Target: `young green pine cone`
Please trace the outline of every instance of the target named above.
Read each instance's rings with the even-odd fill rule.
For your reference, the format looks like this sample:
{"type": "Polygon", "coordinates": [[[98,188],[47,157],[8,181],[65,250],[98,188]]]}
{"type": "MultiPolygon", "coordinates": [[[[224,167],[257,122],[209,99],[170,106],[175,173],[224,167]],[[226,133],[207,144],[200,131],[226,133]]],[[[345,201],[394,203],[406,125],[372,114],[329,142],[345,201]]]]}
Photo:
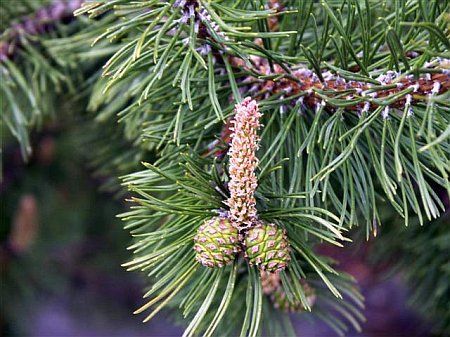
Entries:
{"type": "Polygon", "coordinates": [[[245,251],[247,257],[251,265],[257,265],[260,270],[266,271],[272,273],[282,271],[290,260],[290,250],[289,245],[285,231],[272,223],[267,224],[261,221],[256,226],[249,229],[244,239],[245,251]]]}
{"type": "MultiPolygon", "coordinates": [[[[275,308],[287,312],[300,312],[305,310],[301,301],[294,299],[293,303],[289,301],[282,287],[280,285],[271,295],[271,299],[275,308]]],[[[305,293],[307,303],[311,307],[315,305],[316,297],[315,290],[311,287],[305,282],[302,282],[303,289],[305,293]]]]}
{"type": "Polygon", "coordinates": [[[196,260],[204,266],[212,268],[217,267],[222,267],[235,259],[235,255],[239,250],[239,234],[237,230],[226,217],[217,216],[209,220],[206,220],[204,224],[199,227],[197,234],[194,238],[195,243],[194,248],[196,252],[196,260]]]}

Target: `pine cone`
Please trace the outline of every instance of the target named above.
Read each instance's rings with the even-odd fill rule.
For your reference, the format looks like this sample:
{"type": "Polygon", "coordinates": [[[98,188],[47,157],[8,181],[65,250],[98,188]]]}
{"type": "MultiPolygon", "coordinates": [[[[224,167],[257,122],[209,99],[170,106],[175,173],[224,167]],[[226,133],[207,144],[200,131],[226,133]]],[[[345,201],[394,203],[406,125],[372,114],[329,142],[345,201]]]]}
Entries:
{"type": "MultiPolygon", "coordinates": [[[[287,312],[300,312],[305,310],[301,302],[301,301],[294,299],[294,302],[290,302],[287,297],[282,287],[280,285],[271,295],[271,299],[275,308],[287,312]]],[[[310,307],[314,306],[316,298],[315,290],[311,287],[305,282],[302,282],[303,289],[305,293],[306,299],[310,307]]]]}
{"type": "Polygon", "coordinates": [[[233,227],[230,221],[225,217],[218,216],[204,222],[204,224],[199,227],[197,234],[194,238],[195,244],[193,249],[197,252],[196,256],[196,260],[203,265],[211,268],[218,267],[222,267],[235,259],[235,255],[239,250],[239,234],[237,229],[233,227]]]}
{"type": "Polygon", "coordinates": [[[290,260],[290,250],[289,245],[285,231],[272,223],[267,224],[263,222],[259,222],[255,227],[249,229],[244,240],[246,255],[251,265],[257,265],[260,270],[266,271],[272,273],[282,271],[290,260]]]}

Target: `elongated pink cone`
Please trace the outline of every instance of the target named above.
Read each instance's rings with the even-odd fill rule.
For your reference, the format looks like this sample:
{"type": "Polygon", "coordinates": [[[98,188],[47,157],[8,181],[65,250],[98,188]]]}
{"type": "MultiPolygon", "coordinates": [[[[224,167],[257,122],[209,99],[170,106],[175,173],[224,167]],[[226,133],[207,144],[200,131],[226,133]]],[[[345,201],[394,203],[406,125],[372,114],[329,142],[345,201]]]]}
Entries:
{"type": "Polygon", "coordinates": [[[251,227],[255,222],[257,216],[256,203],[254,195],[257,185],[257,179],[255,171],[259,162],[256,156],[256,152],[258,148],[259,137],[257,133],[260,127],[259,119],[262,115],[259,111],[257,102],[248,97],[235,106],[235,116],[230,129],[232,131],[230,148],[228,152],[229,158],[229,171],[230,179],[229,186],[230,197],[226,202],[230,209],[230,214],[231,220],[234,226],[241,230],[251,227]]]}

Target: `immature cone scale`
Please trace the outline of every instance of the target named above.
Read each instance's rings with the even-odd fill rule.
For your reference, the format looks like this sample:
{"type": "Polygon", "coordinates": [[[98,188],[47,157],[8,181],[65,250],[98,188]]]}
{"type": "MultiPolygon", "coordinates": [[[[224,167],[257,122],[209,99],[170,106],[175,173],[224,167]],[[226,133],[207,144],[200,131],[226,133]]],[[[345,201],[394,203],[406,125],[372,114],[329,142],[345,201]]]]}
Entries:
{"type": "Polygon", "coordinates": [[[260,270],[275,273],[284,270],[290,260],[290,249],[287,237],[284,229],[280,228],[272,223],[266,223],[259,221],[256,225],[248,230],[244,239],[245,253],[251,265],[257,265],[260,270]]]}
{"type": "Polygon", "coordinates": [[[261,271],[260,274],[261,284],[263,292],[266,295],[270,295],[278,289],[281,285],[281,278],[279,274],[280,273],[270,273],[265,271],[261,271]]]}
{"type": "Polygon", "coordinates": [[[262,115],[259,111],[257,102],[248,97],[240,103],[236,105],[234,118],[231,122],[231,144],[228,152],[229,158],[229,172],[230,180],[228,186],[230,194],[229,198],[225,203],[230,207],[230,218],[234,226],[241,230],[252,227],[257,219],[256,201],[254,194],[257,187],[257,178],[255,172],[259,161],[256,155],[259,139],[257,132],[260,127],[259,119],[262,115]]]}
{"type": "MultiPolygon", "coordinates": [[[[287,296],[285,292],[280,285],[270,296],[274,307],[280,310],[287,312],[297,312],[306,311],[301,301],[296,299],[289,301],[287,296]]],[[[302,287],[306,297],[306,302],[308,303],[309,307],[313,307],[316,301],[316,294],[314,289],[305,282],[302,282],[302,287]]]]}
{"type": "MultiPolygon", "coordinates": [[[[279,273],[269,273],[261,270],[261,283],[264,294],[269,296],[275,308],[287,312],[297,312],[304,311],[305,309],[301,301],[297,299],[289,300],[282,286],[281,278],[279,273]]],[[[300,280],[304,294],[306,298],[306,301],[309,307],[313,307],[316,301],[316,294],[315,289],[310,286],[306,281],[300,280]]]]}
{"type": "Polygon", "coordinates": [[[200,226],[194,239],[194,249],[196,252],[196,260],[203,265],[211,268],[218,267],[222,267],[230,263],[235,259],[235,255],[239,250],[239,235],[238,231],[230,222],[226,217],[218,216],[204,222],[204,224],[200,226]]]}

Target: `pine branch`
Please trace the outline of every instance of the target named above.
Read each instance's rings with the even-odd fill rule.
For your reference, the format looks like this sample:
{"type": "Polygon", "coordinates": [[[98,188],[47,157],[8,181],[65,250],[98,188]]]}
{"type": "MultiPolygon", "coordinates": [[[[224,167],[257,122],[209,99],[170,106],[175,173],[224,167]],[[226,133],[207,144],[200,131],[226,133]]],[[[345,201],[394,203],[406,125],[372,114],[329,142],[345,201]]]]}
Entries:
{"type": "MultiPolygon", "coordinates": [[[[330,275],[341,276],[328,261],[313,251],[316,242],[326,241],[339,246],[344,245],[346,229],[365,222],[367,235],[376,235],[381,222],[379,210],[381,204],[388,203],[408,222],[412,212],[422,220],[439,217],[443,204],[432,188],[434,182],[449,189],[448,168],[449,150],[445,135],[449,123],[447,98],[449,85],[447,29],[443,15],[448,5],[438,1],[420,2],[323,1],[319,3],[287,1],[280,7],[258,7],[252,2],[157,1],[129,3],[119,0],[89,3],[77,12],[92,17],[111,17],[115,24],[105,24],[105,31],[97,40],[108,39],[121,47],[104,66],[105,96],[98,100],[105,107],[113,92],[120,92],[130,100],[119,114],[126,129],[134,131],[133,138],[147,142],[161,157],[145,171],[127,176],[124,183],[136,194],[136,208],[126,215],[127,226],[136,230],[135,258],[128,266],[158,276],[160,270],[171,274],[148,293],[155,296],[141,311],[156,305],[149,318],[170,302],[176,302],[192,320],[185,335],[203,331],[213,333],[226,305],[234,303],[229,293],[217,300],[218,312],[207,316],[224,281],[229,279],[234,292],[246,298],[246,308],[235,312],[236,327],[224,327],[223,332],[256,335],[261,329],[259,322],[264,315],[273,314],[252,267],[243,268],[236,281],[233,270],[224,266],[224,271],[196,268],[192,248],[196,244],[196,254],[211,253],[196,259],[205,265],[218,268],[233,259],[214,240],[220,224],[222,233],[234,238],[235,232],[222,217],[224,201],[230,199],[229,181],[233,180],[226,152],[232,136],[230,126],[236,127],[234,105],[247,96],[258,100],[263,123],[256,175],[258,186],[256,193],[236,198],[236,204],[255,199],[257,215],[262,221],[286,230],[292,253],[288,268],[281,277],[285,279],[283,291],[291,304],[306,303],[300,280],[308,273],[315,276],[330,291],[319,294],[318,298],[330,296],[325,302],[358,326],[359,314],[348,302],[335,303],[342,295],[339,282],[330,275]],[[189,143],[190,150],[184,157],[179,154],[189,143]]],[[[316,308],[316,314],[339,331],[346,325],[327,311],[316,308]]],[[[256,227],[280,242],[282,235],[272,234],[250,221],[250,229],[240,229],[240,234],[246,235],[256,227]]],[[[259,246],[236,263],[245,267],[263,246],[259,246]]],[[[242,173],[240,181],[255,181],[242,173]]],[[[288,323],[279,331],[290,330],[288,323]]],[[[274,323],[267,329],[277,329],[274,323]]]]}
{"type": "MultiPolygon", "coordinates": [[[[317,31],[317,26],[302,28],[302,41],[311,40],[311,49],[318,47],[316,54],[300,48],[300,56],[288,58],[276,50],[266,50],[264,44],[246,41],[257,36],[246,32],[246,24],[277,17],[283,30],[256,34],[263,39],[279,39],[294,33],[285,30],[290,22],[287,18],[295,13],[287,3],[284,11],[244,9],[237,15],[223,4],[188,1],[162,4],[127,24],[121,23],[108,32],[109,36],[132,36],[140,24],[147,33],[132,37],[105,67],[105,75],[109,78],[107,88],[124,86],[122,90],[128,90],[134,102],[124,112],[130,129],[136,130],[147,124],[141,136],[158,147],[195,143],[199,151],[211,152],[216,144],[226,144],[227,129],[222,130],[222,139],[205,146],[205,141],[214,137],[219,121],[231,115],[230,97],[240,98],[244,92],[258,98],[262,109],[284,112],[290,109],[305,114],[305,128],[316,126],[296,151],[297,155],[306,150],[308,167],[312,168],[313,191],[319,190],[319,186],[328,186],[321,202],[329,197],[332,205],[350,225],[359,222],[355,208],[361,210],[369,232],[376,230],[378,220],[375,187],[381,185],[385,196],[397,211],[407,218],[408,207],[421,214],[419,202],[424,204],[424,216],[431,218],[439,216],[439,200],[435,201],[426,178],[449,187],[446,163],[446,147],[435,148],[433,152],[409,156],[410,146],[423,147],[445,132],[447,121],[445,114],[449,80],[445,62],[433,57],[438,55],[445,56],[447,41],[440,32],[442,18],[436,10],[433,15],[436,22],[426,26],[405,23],[403,27],[418,38],[400,47],[410,59],[398,64],[402,72],[388,70],[395,54],[389,53],[370,54],[365,39],[374,39],[367,36],[368,25],[373,19],[360,7],[345,7],[350,17],[341,21],[357,28],[352,33],[335,20],[334,8],[325,3],[309,7],[310,15],[323,15],[328,26],[323,32],[317,31]],[[308,37],[307,31],[318,35],[330,31],[331,22],[344,40],[363,40],[362,49],[337,55],[334,40],[325,39],[322,45],[308,37]],[[343,178],[347,180],[347,198],[340,202],[341,193],[327,182],[343,178]],[[410,142],[409,115],[415,113],[411,126],[414,134],[424,139],[410,142]],[[298,68],[297,60],[303,58],[313,66],[313,70],[298,68]],[[426,31],[435,51],[421,50],[420,45],[427,42],[426,31]],[[314,143],[320,144],[323,150],[311,156],[314,143]],[[414,184],[419,184],[423,197],[417,199],[414,184]],[[386,123],[380,122],[376,116],[390,117],[386,123]],[[422,168],[434,167],[438,175],[422,168]],[[207,95],[202,92],[205,85],[209,87],[207,95]],[[360,67],[361,73],[354,73],[355,66],[360,67]],[[146,22],[152,18],[152,24],[145,28],[146,22]],[[334,73],[324,72],[323,68],[331,69],[334,73]],[[370,171],[376,169],[375,180],[370,171]],[[357,16],[361,21],[351,21],[357,16]],[[329,53],[323,61],[325,50],[329,53]],[[370,139],[368,149],[365,139],[370,139]],[[151,90],[158,83],[158,90],[151,90]],[[145,44],[147,52],[141,52],[145,44]],[[162,75],[172,73],[174,77],[162,75]]],[[[83,8],[79,13],[89,12],[93,18],[114,8],[107,2],[83,8]]],[[[141,12],[148,4],[137,6],[115,3],[117,12],[130,16],[141,12]]],[[[376,50],[389,46],[391,35],[376,35],[376,50]]],[[[394,26],[394,16],[388,14],[385,19],[374,22],[370,31],[387,23],[394,26]]],[[[405,19],[422,14],[417,7],[407,5],[405,19]]],[[[392,9],[374,7],[374,12],[387,13],[392,9]]],[[[279,48],[293,48],[291,39],[288,44],[278,43],[279,48]]],[[[344,43],[343,50],[350,48],[344,43]]]]}
{"type": "Polygon", "coordinates": [[[23,159],[27,159],[31,153],[31,146],[29,142],[29,132],[35,128],[39,128],[45,121],[58,115],[58,99],[64,96],[64,101],[79,101],[93,84],[92,80],[84,82],[83,76],[92,76],[92,68],[98,61],[103,62],[105,57],[110,56],[116,49],[99,45],[95,51],[90,51],[86,42],[95,37],[97,33],[95,29],[96,25],[91,25],[86,33],[87,25],[83,20],[74,19],[72,12],[82,3],[78,0],[62,1],[49,1],[35,2],[19,1],[16,8],[10,4],[2,3],[2,11],[17,13],[8,18],[9,25],[0,37],[0,68],[2,79],[1,93],[2,109],[2,122],[10,133],[5,132],[2,137],[10,134],[17,139],[21,147],[23,159]],[[24,15],[31,9],[36,12],[32,14],[24,15]]]}
{"type": "MultiPolygon", "coordinates": [[[[61,92],[64,87],[70,89],[71,85],[70,78],[43,46],[43,39],[55,33],[63,34],[65,28],[64,21],[71,22],[73,6],[79,6],[81,2],[77,0],[66,2],[58,1],[38,9],[35,14],[15,18],[10,27],[3,32],[0,38],[0,70],[2,78],[1,97],[3,114],[2,119],[11,133],[20,142],[23,158],[27,158],[31,152],[31,148],[28,136],[28,132],[32,127],[40,125],[45,118],[56,114],[54,102],[56,94],[61,92]]],[[[22,13],[23,9],[19,5],[17,12],[22,13]]],[[[1,9],[12,8],[4,4],[1,9]]],[[[27,1],[22,4],[28,9],[27,1]]]]}
{"type": "MultiPolygon", "coordinates": [[[[17,18],[11,26],[2,33],[0,45],[0,61],[4,61],[13,57],[17,48],[19,48],[33,36],[37,36],[49,33],[57,28],[56,24],[64,22],[66,23],[73,20],[73,11],[80,7],[82,3],[82,0],[71,0],[69,1],[55,1],[47,6],[40,7],[35,14],[25,16],[17,18]]],[[[4,8],[10,8],[5,6],[4,8]]]]}
{"type": "MultiPolygon", "coordinates": [[[[140,313],[154,306],[154,310],[145,320],[149,319],[164,306],[179,306],[184,312],[184,316],[194,317],[184,335],[204,332],[208,335],[213,333],[215,329],[230,329],[229,334],[235,334],[242,328],[245,333],[252,336],[261,331],[259,322],[261,313],[255,312],[253,301],[268,301],[258,289],[259,279],[253,269],[247,271],[245,259],[239,258],[232,266],[221,269],[199,268],[193,257],[193,239],[199,224],[213,216],[222,206],[225,192],[224,173],[218,175],[210,160],[198,157],[191,153],[185,153],[174,157],[182,160],[180,166],[167,165],[160,168],[150,164],[144,164],[148,169],[125,177],[124,182],[128,188],[139,196],[132,199],[135,205],[131,211],[122,215],[136,240],[130,248],[135,252],[135,258],[125,265],[131,270],[150,271],[149,275],[157,281],[144,297],[151,297],[150,301],[135,313],[140,313]],[[242,291],[251,299],[244,309],[240,295],[242,291]],[[245,312],[254,318],[247,320],[245,312]],[[220,312],[229,313],[225,318],[220,312]],[[236,315],[236,319],[230,319],[230,315],[236,315]]],[[[320,317],[340,332],[346,331],[346,325],[341,318],[349,319],[359,328],[361,299],[349,278],[333,269],[331,261],[317,255],[308,247],[312,242],[328,237],[339,246],[334,230],[326,229],[334,220],[320,217],[320,213],[329,216],[327,211],[299,207],[296,211],[279,209],[263,215],[264,219],[281,224],[287,228],[294,250],[295,260],[281,276],[286,287],[279,291],[283,294],[283,305],[294,305],[300,311],[311,308],[306,299],[303,279],[313,284],[318,297],[312,315],[320,317]],[[334,311],[342,302],[342,296],[346,297],[347,303],[340,313],[334,311]],[[304,218],[302,228],[295,218],[304,218]],[[327,287],[331,288],[337,298],[331,293],[327,287]]],[[[273,310],[263,313],[269,315],[273,310]]]]}
{"type": "MultiPolygon", "coordinates": [[[[135,239],[131,248],[135,257],[126,266],[131,270],[142,270],[156,281],[145,296],[151,298],[138,312],[153,308],[146,321],[166,306],[177,305],[191,320],[184,335],[223,333],[257,336],[263,329],[290,332],[289,324],[263,323],[280,314],[274,307],[275,301],[288,299],[279,307],[309,310],[340,332],[346,329],[345,321],[359,328],[361,299],[348,278],[334,268],[332,262],[315,252],[314,246],[323,241],[344,247],[347,229],[364,222],[367,234],[376,235],[381,222],[380,205],[387,203],[407,222],[414,212],[420,220],[437,218],[444,206],[434,186],[444,186],[450,195],[448,133],[449,117],[448,28],[444,19],[449,4],[439,1],[333,1],[309,2],[286,1],[281,7],[274,0],[266,7],[247,1],[204,1],[198,0],[156,1],[101,0],[84,4],[76,15],[88,14],[94,20],[77,34],[58,38],[42,45],[55,56],[55,64],[66,65],[75,60],[98,60],[109,57],[103,68],[103,78],[97,80],[97,71],[88,84],[95,82],[89,107],[98,114],[97,122],[114,122],[117,114],[123,126],[112,134],[132,143],[139,159],[143,151],[156,150],[157,158],[142,171],[125,175],[124,184],[132,193],[132,210],[122,216],[135,239]],[[261,113],[262,132],[257,137],[255,124],[240,120],[234,106],[247,96],[256,99],[261,113]],[[253,263],[261,270],[276,268],[282,285],[276,293],[264,295],[259,272],[253,263]],[[313,306],[308,303],[304,282],[316,289],[317,301],[313,306]],[[234,146],[243,153],[230,151],[230,158],[223,156],[233,138],[239,140],[234,146]],[[90,52],[83,49],[83,43],[94,39],[97,46],[90,52]],[[224,324],[225,314],[235,324],[224,324]],[[234,214],[234,221],[228,221],[227,211],[234,214]],[[260,138],[259,151],[254,145],[260,138]]],[[[7,94],[11,108],[17,106],[17,100],[10,90],[7,94]]],[[[117,151],[111,147],[102,158],[112,159],[117,151]]],[[[5,65],[14,66],[10,59],[5,59],[5,65]]],[[[86,21],[82,16],[73,23],[86,21]]],[[[45,64],[45,58],[35,64],[45,64]]],[[[22,44],[19,53],[28,45],[22,44]]]]}
{"type": "MultiPolygon", "coordinates": [[[[389,116],[389,111],[395,108],[401,110],[408,106],[409,115],[413,113],[411,106],[423,101],[427,101],[431,96],[445,95],[450,87],[450,77],[449,72],[450,62],[447,60],[431,62],[430,69],[426,68],[422,71],[428,71],[425,76],[417,78],[410,74],[399,74],[392,71],[379,75],[376,79],[355,80],[359,77],[351,73],[334,68],[338,74],[334,74],[329,71],[323,72],[318,76],[312,71],[306,68],[291,67],[289,74],[280,67],[276,67],[272,72],[268,61],[262,58],[254,58],[252,62],[256,71],[260,74],[259,78],[270,78],[266,80],[251,76],[245,78],[243,82],[255,83],[247,87],[242,87],[242,91],[254,93],[260,98],[269,98],[273,95],[279,95],[280,99],[285,99],[286,105],[302,104],[303,109],[309,108],[317,111],[323,104],[330,113],[340,108],[347,110],[356,111],[361,115],[375,110],[380,106],[384,108],[382,114],[385,119],[389,116]],[[290,96],[295,96],[297,101],[289,101],[290,96]]],[[[245,69],[245,65],[243,61],[233,58],[232,63],[236,68],[245,69]]]]}
{"type": "Polygon", "coordinates": [[[15,6],[11,6],[11,5],[5,2],[0,3],[0,29],[3,31],[9,28],[11,23],[19,18],[23,17],[38,10],[42,7],[48,5],[49,0],[23,0],[15,2],[15,6]]]}

